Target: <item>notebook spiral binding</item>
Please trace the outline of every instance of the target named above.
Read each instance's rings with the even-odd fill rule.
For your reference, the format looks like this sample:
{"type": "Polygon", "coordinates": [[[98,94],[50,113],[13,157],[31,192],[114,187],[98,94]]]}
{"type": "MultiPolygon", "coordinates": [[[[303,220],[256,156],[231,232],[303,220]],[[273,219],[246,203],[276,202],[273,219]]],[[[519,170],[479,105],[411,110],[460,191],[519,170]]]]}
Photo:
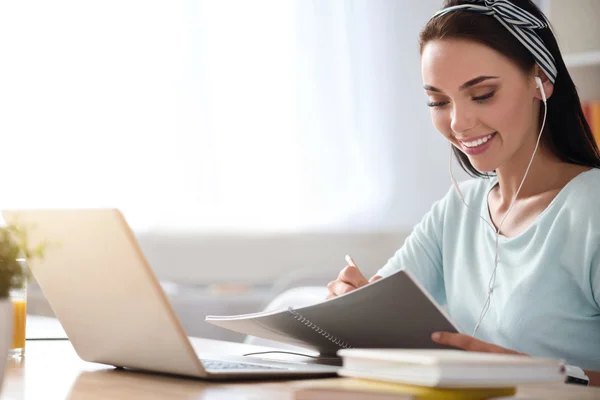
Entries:
{"type": "Polygon", "coordinates": [[[348,349],[353,348],[349,344],[337,337],[324,330],[313,323],[294,310],[289,306],[287,311],[293,316],[293,318],[297,320],[316,332],[335,344],[341,348],[348,349]]]}

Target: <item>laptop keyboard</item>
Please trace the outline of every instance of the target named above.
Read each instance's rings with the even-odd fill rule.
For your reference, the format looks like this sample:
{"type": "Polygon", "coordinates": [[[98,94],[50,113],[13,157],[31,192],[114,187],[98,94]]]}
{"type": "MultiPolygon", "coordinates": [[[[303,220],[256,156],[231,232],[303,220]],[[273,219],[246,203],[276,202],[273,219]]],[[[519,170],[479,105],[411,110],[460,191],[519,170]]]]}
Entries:
{"type": "Polygon", "coordinates": [[[278,367],[273,367],[262,365],[250,364],[238,362],[230,362],[214,360],[210,360],[202,359],[201,361],[205,369],[216,370],[246,370],[250,369],[255,370],[285,370],[288,368],[278,367]]]}

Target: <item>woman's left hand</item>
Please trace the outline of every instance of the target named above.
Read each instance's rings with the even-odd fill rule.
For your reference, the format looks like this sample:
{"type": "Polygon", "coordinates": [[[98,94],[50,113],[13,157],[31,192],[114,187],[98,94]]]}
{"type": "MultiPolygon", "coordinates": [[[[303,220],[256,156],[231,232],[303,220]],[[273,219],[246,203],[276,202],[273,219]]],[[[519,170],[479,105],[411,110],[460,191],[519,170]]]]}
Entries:
{"type": "Polygon", "coordinates": [[[506,354],[526,355],[526,354],[518,352],[479,340],[471,336],[463,334],[444,332],[434,332],[431,337],[434,342],[445,345],[462,349],[467,351],[506,354]]]}

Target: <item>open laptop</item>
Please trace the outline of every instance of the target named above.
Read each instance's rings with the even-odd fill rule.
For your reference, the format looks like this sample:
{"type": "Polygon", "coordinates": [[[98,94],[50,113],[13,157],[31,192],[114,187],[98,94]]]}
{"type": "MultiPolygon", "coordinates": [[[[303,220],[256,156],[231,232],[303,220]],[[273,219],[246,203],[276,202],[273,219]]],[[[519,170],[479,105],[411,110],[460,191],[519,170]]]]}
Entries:
{"type": "MultiPolygon", "coordinates": [[[[297,360],[277,361],[258,357],[221,354],[218,349],[221,342],[204,339],[188,338],[140,248],[134,235],[122,214],[117,209],[80,209],[76,210],[7,210],[2,213],[6,222],[28,225],[31,246],[47,240],[51,245],[43,259],[30,261],[30,269],[77,353],[83,360],[128,368],[209,379],[242,379],[280,377],[309,377],[335,375],[338,367],[297,360]]],[[[198,310],[198,318],[204,318],[202,310],[198,310]]],[[[243,345],[232,342],[230,348],[243,345]]],[[[212,267],[199,265],[200,269],[212,267]]]]}

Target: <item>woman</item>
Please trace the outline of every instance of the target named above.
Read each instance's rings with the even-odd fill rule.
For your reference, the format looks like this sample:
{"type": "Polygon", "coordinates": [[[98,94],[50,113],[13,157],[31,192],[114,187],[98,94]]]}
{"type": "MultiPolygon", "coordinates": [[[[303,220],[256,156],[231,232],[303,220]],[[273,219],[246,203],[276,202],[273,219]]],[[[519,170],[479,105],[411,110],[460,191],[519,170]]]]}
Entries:
{"type": "MultiPolygon", "coordinates": [[[[435,342],[473,351],[526,354],[566,359],[573,371],[585,370],[592,385],[600,385],[600,215],[600,153],[584,117],[576,89],[565,66],[555,38],[540,10],[529,0],[449,1],[427,24],[420,35],[422,77],[434,126],[449,142],[462,167],[475,178],[454,187],[438,202],[415,228],[404,245],[370,281],[376,280],[405,268],[411,271],[440,304],[447,304],[450,317],[460,330],[474,335],[438,332],[431,336],[435,342]]],[[[330,298],[369,283],[355,266],[347,266],[329,286],[330,298]]]]}

